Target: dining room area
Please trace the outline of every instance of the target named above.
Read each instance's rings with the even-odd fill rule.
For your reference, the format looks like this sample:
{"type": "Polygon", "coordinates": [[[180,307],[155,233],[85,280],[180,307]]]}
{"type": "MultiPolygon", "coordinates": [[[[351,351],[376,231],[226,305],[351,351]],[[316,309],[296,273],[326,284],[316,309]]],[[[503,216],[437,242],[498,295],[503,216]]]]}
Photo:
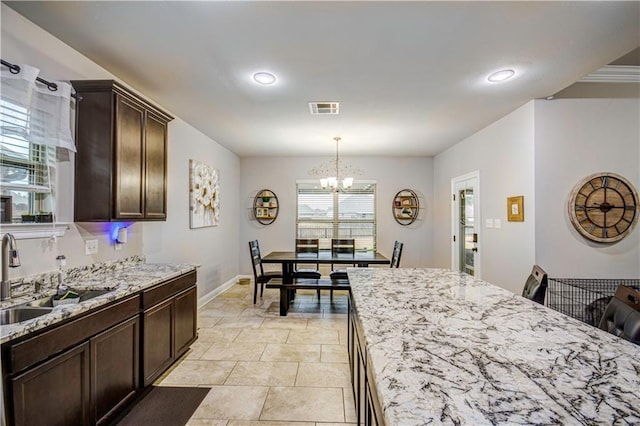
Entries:
{"type": "MultiPolygon", "coordinates": [[[[15,68],[29,64],[41,70],[40,78],[87,88],[106,81],[112,89],[72,98],[70,121],[77,152],[45,156],[55,164],[48,188],[29,184],[29,196],[2,183],[2,204],[4,303],[11,310],[11,289],[43,289],[58,291],[61,281],[91,271],[115,271],[120,282],[137,283],[119,267],[134,258],[153,272],[157,264],[190,265],[189,297],[170,285],[157,305],[132,302],[129,343],[155,339],[152,313],[167,327],[160,340],[170,359],[152,384],[139,384],[149,346],[132,345],[131,404],[110,413],[112,424],[248,426],[602,424],[640,424],[640,295],[640,47],[640,5],[636,2],[117,2],[1,2],[3,78],[16,78],[15,68]],[[95,124],[80,126],[77,111],[96,105],[101,100],[95,124]],[[89,220],[77,215],[78,207],[107,209],[108,220],[89,220]],[[94,156],[99,146],[101,158],[79,179],[80,155],[94,156]],[[98,180],[108,198],[91,204],[84,197],[98,180]],[[99,143],[87,150],[84,140],[98,135],[114,142],[111,151],[99,143]],[[186,330],[193,339],[181,347],[171,337],[186,330]],[[121,209],[121,201],[130,201],[140,212],[121,209]],[[123,163],[138,175],[120,177],[123,163]]],[[[48,334],[55,324],[34,318],[2,350],[48,334]]],[[[36,167],[8,149],[4,159],[15,181],[44,165],[44,155],[36,167]]],[[[103,373],[94,368],[84,376],[86,415],[97,413],[95,378],[103,373]]],[[[8,424],[15,423],[12,381],[25,372],[2,370],[8,424]]],[[[88,358],[100,343],[102,328],[77,341],[88,358]]],[[[76,319],[49,306],[61,326],[76,319]]],[[[49,358],[32,366],[47,368],[49,358]]]]}

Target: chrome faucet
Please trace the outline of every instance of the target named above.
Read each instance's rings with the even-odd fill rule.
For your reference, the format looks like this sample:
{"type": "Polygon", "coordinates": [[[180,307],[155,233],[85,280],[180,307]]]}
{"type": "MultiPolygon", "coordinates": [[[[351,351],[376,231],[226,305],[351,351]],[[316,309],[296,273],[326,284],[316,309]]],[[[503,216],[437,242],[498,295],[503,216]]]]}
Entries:
{"type": "Polygon", "coordinates": [[[2,266],[1,275],[0,296],[0,300],[4,301],[11,298],[11,291],[10,282],[8,276],[9,275],[8,270],[9,267],[15,268],[21,266],[16,241],[13,235],[9,233],[5,233],[2,238],[2,266]]]}

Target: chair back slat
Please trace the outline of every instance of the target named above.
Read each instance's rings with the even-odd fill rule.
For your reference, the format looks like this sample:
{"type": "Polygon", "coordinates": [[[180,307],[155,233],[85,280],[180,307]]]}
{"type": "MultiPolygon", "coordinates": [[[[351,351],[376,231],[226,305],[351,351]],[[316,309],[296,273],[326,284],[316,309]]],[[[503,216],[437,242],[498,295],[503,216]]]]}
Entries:
{"type": "Polygon", "coordinates": [[[258,241],[254,240],[249,242],[250,253],[252,261],[254,278],[257,282],[259,276],[260,277],[264,274],[262,264],[261,256],[258,241]]]}
{"type": "Polygon", "coordinates": [[[395,241],[391,260],[390,265],[391,268],[398,268],[400,264],[400,260],[402,253],[403,245],[404,244],[398,241],[395,241]]]}
{"type": "Polygon", "coordinates": [[[332,244],[331,248],[333,253],[348,254],[355,254],[355,244],[354,239],[332,239],[332,244]]]}
{"type": "Polygon", "coordinates": [[[296,253],[306,253],[317,254],[319,250],[319,239],[296,239],[296,243],[295,247],[296,253]]]}

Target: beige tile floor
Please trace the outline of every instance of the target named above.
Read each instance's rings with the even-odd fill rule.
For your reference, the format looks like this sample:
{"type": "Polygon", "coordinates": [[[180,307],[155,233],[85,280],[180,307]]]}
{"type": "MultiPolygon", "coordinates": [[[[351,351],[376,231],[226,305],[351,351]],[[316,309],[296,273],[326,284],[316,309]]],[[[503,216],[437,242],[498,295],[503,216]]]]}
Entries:
{"type": "Polygon", "coordinates": [[[211,387],[210,391],[191,418],[188,425],[245,426],[323,426],[355,424],[356,418],[350,380],[347,347],[347,297],[345,292],[336,292],[332,302],[327,292],[318,300],[315,291],[299,292],[286,317],[279,317],[278,290],[265,289],[264,295],[255,306],[252,302],[252,284],[246,285],[237,284],[199,310],[199,337],[190,350],[175,366],[156,382],[156,386],[194,386],[211,387]]]}

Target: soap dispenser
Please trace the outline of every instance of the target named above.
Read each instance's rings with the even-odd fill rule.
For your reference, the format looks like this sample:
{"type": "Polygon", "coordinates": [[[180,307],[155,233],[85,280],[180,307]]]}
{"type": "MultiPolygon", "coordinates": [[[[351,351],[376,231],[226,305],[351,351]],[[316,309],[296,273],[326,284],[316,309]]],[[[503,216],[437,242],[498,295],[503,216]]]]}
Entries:
{"type": "Polygon", "coordinates": [[[65,294],[68,288],[63,284],[64,280],[63,271],[63,267],[66,266],[66,258],[63,254],[56,257],[58,269],[57,280],[58,281],[57,286],[57,295],[65,294]]]}

